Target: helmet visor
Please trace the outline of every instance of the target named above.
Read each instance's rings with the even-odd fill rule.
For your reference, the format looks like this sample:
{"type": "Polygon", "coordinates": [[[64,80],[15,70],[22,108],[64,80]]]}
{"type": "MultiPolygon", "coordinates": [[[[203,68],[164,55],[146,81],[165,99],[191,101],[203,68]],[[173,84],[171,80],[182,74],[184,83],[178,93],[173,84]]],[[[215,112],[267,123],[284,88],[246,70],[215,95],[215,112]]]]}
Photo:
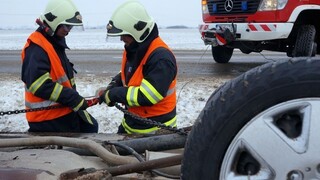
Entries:
{"type": "Polygon", "coordinates": [[[82,17],[78,11],[77,11],[74,16],[70,18],[65,20],[65,23],[71,25],[78,26],[76,25],[81,26],[82,24],[82,17]]]}
{"type": "Polygon", "coordinates": [[[112,21],[108,21],[110,22],[108,23],[106,29],[107,27],[107,35],[110,36],[117,36],[125,34],[128,34],[126,33],[122,30],[117,28],[118,27],[115,27],[112,21]]]}

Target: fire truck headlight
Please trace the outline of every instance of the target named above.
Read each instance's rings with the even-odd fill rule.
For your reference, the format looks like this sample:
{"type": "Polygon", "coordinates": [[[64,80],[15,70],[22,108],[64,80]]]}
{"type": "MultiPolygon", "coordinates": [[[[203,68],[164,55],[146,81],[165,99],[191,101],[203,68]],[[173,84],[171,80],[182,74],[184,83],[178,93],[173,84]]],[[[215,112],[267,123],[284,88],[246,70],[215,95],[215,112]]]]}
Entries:
{"type": "Polygon", "coordinates": [[[202,0],[202,10],[203,14],[208,14],[209,12],[207,2],[207,0],[202,0]]]}
{"type": "Polygon", "coordinates": [[[279,10],[283,9],[286,5],[288,1],[289,0],[263,0],[260,5],[259,7],[259,11],[266,11],[275,10],[279,10]]]}

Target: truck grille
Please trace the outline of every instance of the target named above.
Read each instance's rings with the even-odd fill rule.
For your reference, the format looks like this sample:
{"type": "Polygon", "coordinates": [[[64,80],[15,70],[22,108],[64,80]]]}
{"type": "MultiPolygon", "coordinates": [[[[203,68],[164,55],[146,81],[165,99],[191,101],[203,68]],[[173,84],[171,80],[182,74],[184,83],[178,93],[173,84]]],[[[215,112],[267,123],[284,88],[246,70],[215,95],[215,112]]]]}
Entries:
{"type": "Polygon", "coordinates": [[[228,1],[234,5],[231,7],[226,8],[225,5],[225,4],[229,3],[225,0],[207,0],[208,7],[210,15],[220,15],[239,14],[252,14],[256,12],[259,6],[260,2],[260,0],[227,0],[228,1]]]}

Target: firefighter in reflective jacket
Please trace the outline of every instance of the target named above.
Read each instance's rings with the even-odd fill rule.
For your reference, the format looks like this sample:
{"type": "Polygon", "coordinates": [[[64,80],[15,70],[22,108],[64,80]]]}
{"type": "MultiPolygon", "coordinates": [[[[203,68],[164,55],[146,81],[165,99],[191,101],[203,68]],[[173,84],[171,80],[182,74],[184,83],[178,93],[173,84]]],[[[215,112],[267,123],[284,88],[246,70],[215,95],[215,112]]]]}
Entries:
{"type": "Polygon", "coordinates": [[[26,116],[29,126],[29,132],[98,132],[98,127],[97,121],[84,109],[96,103],[92,100],[87,100],[80,96],[76,89],[73,72],[73,65],[66,56],[65,49],[68,48],[65,41],[65,36],[67,36],[73,26],[82,26],[82,21],[81,16],[77,9],[71,0],[50,0],[47,5],[44,14],[36,21],[40,27],[28,37],[27,41],[22,51],[22,72],[21,76],[22,80],[25,84],[25,104],[27,109],[42,108],[49,108],[44,110],[27,112],[26,116]],[[59,108],[53,108],[56,106],[62,106],[59,108]]]}
{"type": "MultiPolygon", "coordinates": [[[[107,32],[108,36],[120,36],[120,38],[125,44],[125,48],[122,60],[122,65],[120,73],[113,78],[107,88],[98,90],[101,99],[110,106],[113,106],[115,102],[125,105],[129,112],[133,113],[141,117],[150,119],[172,127],[176,127],[176,83],[177,69],[176,60],[172,52],[158,35],[158,29],[156,24],[152,18],[148,15],[143,5],[136,1],[127,1],[116,9],[111,18],[107,26],[107,32]]],[[[153,125],[146,124],[130,116],[125,114],[121,124],[118,129],[118,133],[125,133],[150,134],[154,133],[159,129],[153,125]]]]}

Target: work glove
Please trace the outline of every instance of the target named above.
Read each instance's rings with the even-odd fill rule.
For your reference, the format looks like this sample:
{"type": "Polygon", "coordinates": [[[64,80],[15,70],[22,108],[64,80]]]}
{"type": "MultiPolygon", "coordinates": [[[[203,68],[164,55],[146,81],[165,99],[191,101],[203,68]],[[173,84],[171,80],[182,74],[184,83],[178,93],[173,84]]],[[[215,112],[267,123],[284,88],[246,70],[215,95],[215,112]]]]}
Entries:
{"type": "Polygon", "coordinates": [[[106,91],[107,87],[100,87],[97,91],[96,89],[95,97],[97,97],[99,101],[99,103],[100,105],[103,101],[104,102],[102,97],[103,95],[107,90],[106,91]]]}
{"type": "MultiPolygon", "coordinates": [[[[105,95],[105,92],[115,87],[119,87],[118,86],[115,81],[111,81],[107,87],[101,87],[97,90],[96,91],[95,96],[97,97],[101,97],[104,93],[105,95]]],[[[102,98],[99,98],[99,103],[100,105],[103,101],[104,102],[102,98]]]]}
{"type": "Polygon", "coordinates": [[[113,77],[111,81],[108,85],[107,87],[101,87],[97,90],[96,91],[95,96],[98,97],[99,97],[99,104],[102,104],[100,103],[105,102],[109,107],[114,106],[114,103],[106,103],[108,101],[106,101],[104,96],[106,93],[108,91],[113,88],[117,87],[122,86],[121,79],[121,75],[119,72],[117,75],[113,77]]]}
{"type": "Polygon", "coordinates": [[[95,96],[98,97],[100,97],[104,92],[105,94],[105,91],[109,90],[115,87],[118,87],[119,86],[116,80],[117,79],[113,79],[108,85],[107,87],[100,87],[100,88],[96,90],[95,96]]]}
{"type": "Polygon", "coordinates": [[[105,103],[110,107],[114,106],[115,103],[113,102],[111,102],[109,95],[109,90],[106,91],[99,97],[100,101],[98,102],[104,102],[105,103]]]}

